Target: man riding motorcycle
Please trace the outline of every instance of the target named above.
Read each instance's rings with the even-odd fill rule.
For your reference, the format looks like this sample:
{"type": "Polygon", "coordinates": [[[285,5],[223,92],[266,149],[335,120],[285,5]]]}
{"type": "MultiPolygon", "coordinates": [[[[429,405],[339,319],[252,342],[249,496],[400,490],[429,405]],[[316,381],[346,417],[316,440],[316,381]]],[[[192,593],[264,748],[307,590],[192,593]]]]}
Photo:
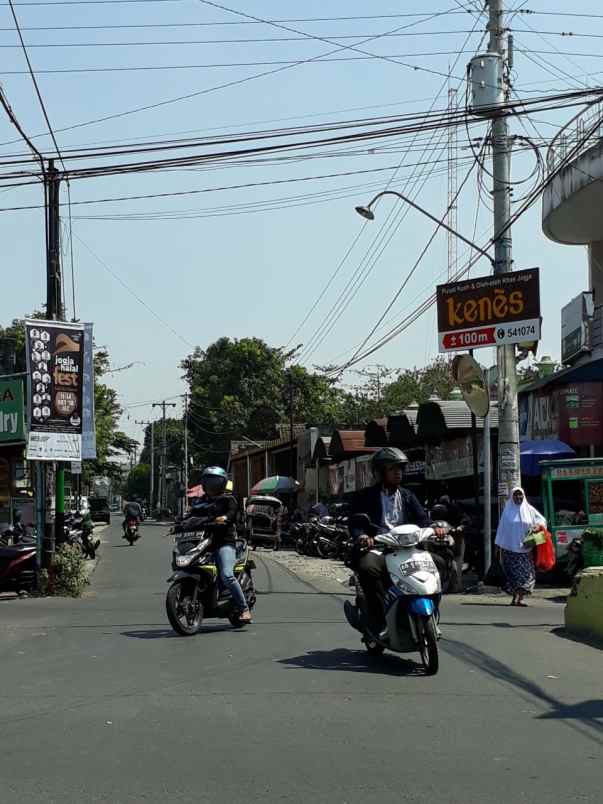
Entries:
{"type": "Polygon", "coordinates": [[[138,526],[142,520],[142,510],[140,504],[136,502],[126,502],[123,512],[124,514],[124,520],[122,524],[123,535],[122,538],[125,538],[128,521],[134,519],[138,526]]]}
{"type": "Polygon", "coordinates": [[[247,624],[252,622],[251,614],[244,594],[234,572],[236,560],[236,548],[238,509],[236,498],[225,491],[228,480],[226,471],[222,467],[210,466],[203,471],[200,481],[206,495],[194,505],[188,516],[174,529],[177,533],[197,530],[195,522],[197,518],[214,517],[214,523],[207,528],[211,533],[216,564],[222,585],[229,591],[239,611],[238,623],[247,624]]]}
{"type": "Polygon", "coordinates": [[[388,532],[397,525],[414,524],[422,528],[430,525],[430,519],[414,494],[401,485],[408,458],[399,448],[385,447],[377,452],[372,458],[372,470],[377,482],[372,486],[354,493],[351,504],[351,535],[354,540],[352,555],[352,566],[356,571],[365,597],[366,611],[374,633],[378,634],[385,628],[383,601],[385,593],[391,584],[384,555],[373,550],[375,534],[388,532]],[[359,532],[354,526],[353,514],[366,514],[373,524],[372,533],[359,532]]]}

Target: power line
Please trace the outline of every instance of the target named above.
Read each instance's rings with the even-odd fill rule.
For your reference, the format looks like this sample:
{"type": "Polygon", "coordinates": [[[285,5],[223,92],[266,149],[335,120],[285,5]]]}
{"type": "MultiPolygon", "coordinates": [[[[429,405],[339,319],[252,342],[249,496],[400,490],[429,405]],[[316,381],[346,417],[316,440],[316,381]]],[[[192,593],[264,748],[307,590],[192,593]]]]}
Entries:
{"type": "Polygon", "coordinates": [[[116,271],[114,271],[108,263],[96,253],[91,248],[75,231],[74,235],[77,239],[100,265],[140,304],[158,321],[189,348],[195,348],[193,344],[180,334],[169,324],[156,313],[122,278],[116,271]]]}

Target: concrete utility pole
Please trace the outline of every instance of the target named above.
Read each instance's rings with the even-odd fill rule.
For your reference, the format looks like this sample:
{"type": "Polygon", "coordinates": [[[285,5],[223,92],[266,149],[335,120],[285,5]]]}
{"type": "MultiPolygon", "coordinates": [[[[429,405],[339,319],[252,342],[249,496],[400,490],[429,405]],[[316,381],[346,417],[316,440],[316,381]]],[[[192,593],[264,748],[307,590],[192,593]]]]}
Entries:
{"type": "Polygon", "coordinates": [[[189,459],[188,452],[188,393],[184,393],[184,412],[183,416],[184,434],[184,474],[183,476],[184,494],[181,513],[183,517],[186,512],[188,488],[189,459]]]}
{"type": "MultiPolygon", "coordinates": [[[[47,201],[46,215],[47,219],[47,288],[46,315],[48,320],[64,320],[64,313],[62,301],[62,281],[60,261],[60,178],[53,159],[49,160],[45,177],[47,201]]],[[[57,543],[63,542],[64,536],[65,502],[64,497],[64,467],[57,463],[52,465],[55,477],[55,519],[53,524],[49,515],[50,511],[47,506],[42,553],[42,563],[45,568],[49,568],[57,543]]],[[[52,485],[52,472],[43,466],[42,471],[42,485],[45,491],[52,485]]]]}
{"type": "Polygon", "coordinates": [[[151,515],[153,511],[154,495],[154,463],[155,465],[154,456],[154,421],[140,421],[136,420],[136,424],[147,426],[151,426],[150,451],[150,479],[149,502],[149,515],[151,515]]]}
{"type": "Polygon", "coordinates": [[[158,506],[160,510],[166,507],[167,502],[166,498],[167,486],[166,482],[167,462],[167,443],[166,420],[166,407],[176,407],[176,403],[168,403],[164,401],[160,403],[154,403],[152,407],[158,407],[162,408],[162,435],[161,444],[160,467],[159,485],[158,506]]]}
{"type": "MultiPolygon", "coordinates": [[[[508,497],[513,487],[521,483],[520,465],[519,425],[515,345],[506,345],[497,347],[499,423],[499,504],[508,497]]],[[[508,132],[507,118],[501,115],[494,117],[492,126],[494,227],[495,247],[495,274],[504,274],[513,271],[511,229],[509,225],[511,217],[511,190],[510,181],[511,143],[508,132]]],[[[503,91],[499,96],[501,105],[509,98],[507,34],[502,0],[489,0],[489,19],[488,26],[489,38],[488,51],[501,57],[499,78],[503,91]]]]}

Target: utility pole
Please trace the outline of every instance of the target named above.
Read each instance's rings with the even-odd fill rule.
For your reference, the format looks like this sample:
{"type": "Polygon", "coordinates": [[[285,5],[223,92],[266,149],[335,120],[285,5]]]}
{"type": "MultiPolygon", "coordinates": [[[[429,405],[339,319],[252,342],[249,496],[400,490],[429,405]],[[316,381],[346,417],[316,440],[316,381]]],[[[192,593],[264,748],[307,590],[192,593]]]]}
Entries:
{"type": "Polygon", "coordinates": [[[183,416],[184,438],[184,474],[183,476],[184,494],[181,513],[183,517],[186,512],[188,488],[189,461],[188,450],[188,393],[184,393],[184,412],[183,416]]]}
{"type": "Polygon", "coordinates": [[[296,478],[296,472],[293,447],[294,431],[294,390],[293,375],[291,369],[289,369],[288,374],[289,411],[289,434],[290,438],[289,461],[289,477],[296,478]]]}
{"type": "MultiPolygon", "coordinates": [[[[451,282],[458,269],[458,239],[452,230],[457,231],[458,227],[457,217],[458,205],[457,201],[458,187],[458,127],[451,124],[448,130],[448,218],[447,222],[450,229],[447,240],[448,248],[448,282],[451,282]]],[[[452,87],[449,78],[448,101],[448,108],[449,118],[452,122],[457,111],[458,103],[456,88],[452,87]]]]}
{"type": "MultiPolygon", "coordinates": [[[[46,314],[48,320],[64,320],[62,300],[62,281],[60,261],[60,178],[53,159],[48,161],[48,166],[45,177],[47,204],[46,210],[47,250],[47,287],[46,314]]],[[[55,518],[53,524],[51,516],[51,506],[46,506],[46,522],[44,533],[42,556],[43,566],[49,569],[56,545],[64,540],[65,501],[64,496],[64,467],[58,463],[52,466],[55,478],[55,518]]],[[[43,466],[41,486],[46,493],[52,488],[52,473],[43,466]]]]}
{"type": "MultiPolygon", "coordinates": [[[[499,424],[499,506],[509,496],[513,487],[520,484],[520,459],[517,381],[514,344],[497,347],[499,424]]],[[[494,117],[492,125],[494,228],[495,265],[493,271],[498,275],[513,271],[511,229],[509,225],[511,217],[511,188],[510,183],[511,147],[506,116],[499,114],[494,117]]],[[[502,90],[498,95],[498,105],[505,103],[509,96],[507,34],[502,0],[489,0],[489,19],[488,26],[489,38],[488,51],[499,56],[499,84],[502,90]]]]}
{"type": "Polygon", "coordinates": [[[150,426],[151,427],[150,448],[150,479],[149,502],[149,515],[151,515],[154,509],[153,505],[154,501],[154,477],[155,471],[154,463],[155,465],[154,456],[154,421],[138,421],[134,422],[139,425],[150,426]]]}
{"type": "Polygon", "coordinates": [[[153,407],[158,407],[162,408],[162,433],[161,442],[160,465],[158,505],[160,510],[166,507],[167,502],[166,499],[167,486],[166,482],[167,462],[167,443],[166,420],[166,407],[176,407],[176,403],[168,403],[164,401],[160,403],[153,403],[153,407]]]}

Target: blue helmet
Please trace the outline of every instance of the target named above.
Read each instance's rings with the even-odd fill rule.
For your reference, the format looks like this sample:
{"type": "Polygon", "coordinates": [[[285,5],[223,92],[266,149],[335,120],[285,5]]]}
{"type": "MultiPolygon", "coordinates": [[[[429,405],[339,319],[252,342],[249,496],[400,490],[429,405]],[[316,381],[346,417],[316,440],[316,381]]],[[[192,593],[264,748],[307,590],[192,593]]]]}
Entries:
{"type": "Polygon", "coordinates": [[[227,472],[222,467],[214,466],[209,466],[204,469],[201,478],[201,483],[205,491],[211,494],[219,493],[225,490],[228,480],[227,472]]]}

